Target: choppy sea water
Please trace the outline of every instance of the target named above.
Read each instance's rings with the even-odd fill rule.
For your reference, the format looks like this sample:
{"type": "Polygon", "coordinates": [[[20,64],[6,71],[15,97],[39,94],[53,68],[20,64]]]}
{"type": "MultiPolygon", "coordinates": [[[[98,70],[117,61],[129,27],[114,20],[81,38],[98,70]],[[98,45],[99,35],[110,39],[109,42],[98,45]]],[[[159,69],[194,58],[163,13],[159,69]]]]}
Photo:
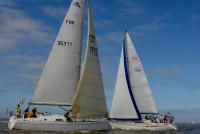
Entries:
{"type": "MultiPolygon", "coordinates": [[[[79,134],[83,133],[90,134],[200,134],[200,124],[195,124],[181,123],[177,123],[178,131],[174,132],[151,132],[143,131],[137,132],[121,130],[104,131],[83,132],[73,133],[74,134],[79,134]]],[[[68,133],[56,132],[46,132],[30,131],[13,130],[9,130],[7,127],[8,119],[0,119],[0,134],[66,134],[68,133]]]]}

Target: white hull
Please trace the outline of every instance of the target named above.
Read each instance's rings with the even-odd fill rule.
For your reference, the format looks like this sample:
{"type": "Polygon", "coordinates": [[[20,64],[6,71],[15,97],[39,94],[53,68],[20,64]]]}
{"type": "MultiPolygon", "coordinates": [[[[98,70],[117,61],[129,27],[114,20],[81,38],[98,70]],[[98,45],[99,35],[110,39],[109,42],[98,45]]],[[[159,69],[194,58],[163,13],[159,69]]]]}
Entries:
{"type": "Polygon", "coordinates": [[[96,120],[86,121],[82,121],[66,122],[64,117],[58,116],[44,116],[37,118],[31,118],[25,119],[21,118],[17,118],[13,116],[12,116],[8,124],[8,128],[11,129],[27,130],[40,131],[53,131],[68,132],[83,131],[87,131],[106,130],[110,130],[111,128],[110,124],[109,124],[108,120],[96,120]]]}
{"type": "Polygon", "coordinates": [[[110,121],[110,123],[112,127],[112,129],[118,129],[127,130],[142,131],[175,131],[177,130],[176,126],[172,124],[156,123],[147,123],[145,122],[139,123],[124,121],[110,121]]]}

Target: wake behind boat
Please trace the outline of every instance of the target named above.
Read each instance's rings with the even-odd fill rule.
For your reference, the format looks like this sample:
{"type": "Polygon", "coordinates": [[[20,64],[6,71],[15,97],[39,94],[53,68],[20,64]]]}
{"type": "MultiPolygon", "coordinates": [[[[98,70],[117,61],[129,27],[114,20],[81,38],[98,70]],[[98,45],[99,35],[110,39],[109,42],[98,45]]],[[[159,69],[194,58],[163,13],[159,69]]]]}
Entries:
{"type": "Polygon", "coordinates": [[[156,131],[177,130],[176,126],[172,122],[170,117],[168,122],[166,116],[165,122],[159,121],[151,121],[142,119],[142,114],[149,114],[154,115],[159,114],[153,97],[144,71],[138,55],[135,49],[131,39],[127,31],[125,33],[124,43],[122,49],[120,61],[118,71],[114,94],[112,104],[110,115],[111,120],[110,122],[113,129],[137,130],[149,130],[156,131]]]}
{"type": "Polygon", "coordinates": [[[108,114],[105,97],[100,65],[98,54],[98,49],[96,44],[96,40],[95,33],[93,27],[90,6],[88,1],[88,29],[87,42],[86,53],[83,70],[80,77],[81,55],[82,33],[83,25],[83,21],[85,1],[83,0],[73,0],[61,27],[55,42],[51,51],[47,62],[44,68],[39,81],[37,87],[33,96],[30,103],[32,105],[49,105],[58,106],[62,108],[67,105],[72,111],[72,116],[68,117],[69,113],[67,115],[67,119],[62,115],[45,115],[39,114],[34,118],[28,118],[18,117],[14,115],[10,118],[8,125],[9,129],[35,130],[40,131],[62,131],[67,132],[82,131],[105,130],[109,130],[111,127],[108,121],[108,114]]]}

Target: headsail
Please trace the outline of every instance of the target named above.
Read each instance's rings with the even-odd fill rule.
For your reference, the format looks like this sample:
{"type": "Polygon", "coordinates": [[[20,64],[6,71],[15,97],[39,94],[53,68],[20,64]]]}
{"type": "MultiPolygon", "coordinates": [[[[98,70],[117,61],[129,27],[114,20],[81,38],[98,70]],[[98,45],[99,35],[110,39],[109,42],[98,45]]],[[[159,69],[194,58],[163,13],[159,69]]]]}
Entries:
{"type": "Polygon", "coordinates": [[[140,120],[142,119],[140,114],[143,113],[157,113],[157,110],[149,85],[139,58],[131,40],[130,37],[126,31],[125,33],[125,37],[122,51],[120,61],[117,78],[115,88],[112,104],[110,115],[111,118],[118,119],[127,119],[140,120]]]}
{"type": "Polygon", "coordinates": [[[30,103],[33,104],[58,105],[71,105],[73,96],[74,96],[77,86],[79,80],[80,72],[81,54],[82,34],[83,24],[83,20],[85,1],[83,0],[73,0],[63,22],[59,32],[53,46],[46,64],[44,68],[39,81],[37,87],[33,96],[30,103]]]}
{"type": "Polygon", "coordinates": [[[133,103],[131,97],[130,93],[128,88],[129,88],[127,81],[126,75],[125,72],[125,61],[123,60],[126,60],[125,53],[125,43],[122,48],[122,49],[119,66],[118,71],[117,78],[115,86],[114,94],[113,98],[112,103],[110,114],[110,118],[117,119],[125,119],[134,120],[139,118],[136,111],[133,103]]]}
{"type": "Polygon", "coordinates": [[[129,76],[131,85],[136,103],[139,110],[139,113],[158,113],[155,102],[152,95],[147,79],[141,63],[137,53],[135,49],[131,39],[128,33],[126,31],[125,36],[125,42],[127,49],[128,64],[129,76]]]}
{"type": "Polygon", "coordinates": [[[84,118],[92,118],[107,117],[108,115],[105,97],[103,84],[99,59],[98,54],[98,49],[96,44],[96,40],[95,33],[93,27],[91,12],[90,8],[90,4],[88,4],[89,8],[88,9],[88,32],[87,39],[86,54],[83,69],[76,94],[74,98],[72,106],[72,110],[73,114],[79,117],[84,118]]]}

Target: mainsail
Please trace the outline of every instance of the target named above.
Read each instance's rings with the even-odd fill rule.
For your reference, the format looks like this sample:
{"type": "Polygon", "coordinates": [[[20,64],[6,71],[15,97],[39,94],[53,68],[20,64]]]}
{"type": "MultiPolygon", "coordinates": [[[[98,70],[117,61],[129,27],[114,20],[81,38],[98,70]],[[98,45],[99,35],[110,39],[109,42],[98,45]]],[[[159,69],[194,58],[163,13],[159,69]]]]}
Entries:
{"type": "Polygon", "coordinates": [[[140,120],[142,119],[140,114],[145,113],[157,113],[157,109],[146,77],[141,63],[136,51],[130,38],[130,37],[126,31],[125,33],[125,37],[121,55],[120,61],[117,78],[115,88],[112,104],[110,115],[111,118],[118,119],[125,119],[140,120]]]}
{"type": "Polygon", "coordinates": [[[137,104],[138,110],[139,108],[139,113],[158,113],[155,102],[152,95],[145,73],[138,55],[134,47],[134,45],[127,31],[125,34],[125,43],[127,50],[128,64],[129,76],[131,85],[135,100],[137,104]]]}
{"type": "Polygon", "coordinates": [[[72,113],[78,117],[85,118],[95,118],[106,117],[109,115],[108,114],[105,97],[103,84],[101,72],[100,63],[98,55],[98,49],[96,44],[96,40],[95,33],[93,27],[92,19],[89,1],[88,2],[88,7],[89,5],[88,12],[88,27],[87,42],[85,60],[84,64],[83,69],[76,94],[74,98],[72,106],[72,113]]]}
{"type": "Polygon", "coordinates": [[[59,32],[56,39],[54,43],[46,64],[44,68],[38,83],[37,87],[33,96],[31,100],[30,104],[57,105],[71,105],[73,97],[75,93],[79,79],[80,74],[81,54],[82,35],[83,23],[84,10],[85,2],[84,0],[73,0],[66,15],[59,32]]]}

